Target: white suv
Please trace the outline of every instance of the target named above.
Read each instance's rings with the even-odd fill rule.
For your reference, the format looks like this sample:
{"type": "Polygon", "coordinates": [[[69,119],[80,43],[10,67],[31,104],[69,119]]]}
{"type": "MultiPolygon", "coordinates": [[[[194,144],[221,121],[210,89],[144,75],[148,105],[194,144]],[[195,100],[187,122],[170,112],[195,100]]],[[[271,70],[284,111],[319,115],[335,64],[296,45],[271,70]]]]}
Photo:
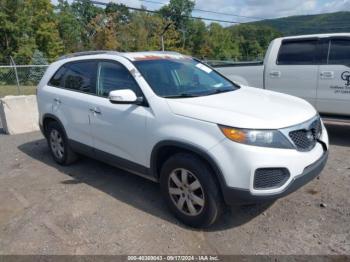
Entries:
{"type": "Polygon", "coordinates": [[[71,164],[76,158],[76,153],[90,156],[160,183],[164,199],[177,218],[189,225],[199,227],[208,226],[217,220],[225,204],[242,204],[276,199],[292,192],[318,175],[325,165],[328,155],[328,137],[327,132],[316,110],[304,100],[288,95],[237,85],[206,65],[190,57],[175,53],[165,52],[122,53],[103,51],[96,51],[69,55],[50,65],[38,87],[38,104],[40,115],[40,127],[47,140],[54,159],[60,164],[71,164]]]}

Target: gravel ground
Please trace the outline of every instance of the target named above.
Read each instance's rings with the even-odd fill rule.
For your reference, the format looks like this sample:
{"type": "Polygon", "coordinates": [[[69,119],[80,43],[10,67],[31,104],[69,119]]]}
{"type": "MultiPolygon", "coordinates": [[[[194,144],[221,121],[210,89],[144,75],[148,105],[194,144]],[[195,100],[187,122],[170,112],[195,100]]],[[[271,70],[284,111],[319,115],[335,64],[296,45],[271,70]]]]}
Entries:
{"type": "Polygon", "coordinates": [[[134,175],[84,157],[77,163],[68,167],[60,167],[53,162],[43,137],[38,132],[14,136],[0,135],[0,254],[241,254],[350,254],[350,127],[328,126],[331,138],[331,145],[329,161],[321,176],[296,192],[269,205],[263,205],[229,208],[217,225],[207,230],[193,230],[177,222],[165,207],[157,185],[134,175]]]}

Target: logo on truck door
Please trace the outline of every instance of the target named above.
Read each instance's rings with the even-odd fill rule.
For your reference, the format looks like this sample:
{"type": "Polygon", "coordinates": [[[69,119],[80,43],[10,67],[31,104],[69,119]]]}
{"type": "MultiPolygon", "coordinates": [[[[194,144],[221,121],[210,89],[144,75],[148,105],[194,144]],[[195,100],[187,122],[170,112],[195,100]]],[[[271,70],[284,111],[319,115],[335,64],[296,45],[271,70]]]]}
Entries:
{"type": "Polygon", "coordinates": [[[344,84],[347,86],[350,86],[350,72],[348,71],[344,71],[341,76],[341,79],[347,82],[344,84]]]}
{"type": "Polygon", "coordinates": [[[335,94],[344,95],[350,95],[350,71],[344,71],[340,76],[341,80],[345,81],[344,85],[331,85],[330,88],[332,91],[333,89],[335,94]]]}

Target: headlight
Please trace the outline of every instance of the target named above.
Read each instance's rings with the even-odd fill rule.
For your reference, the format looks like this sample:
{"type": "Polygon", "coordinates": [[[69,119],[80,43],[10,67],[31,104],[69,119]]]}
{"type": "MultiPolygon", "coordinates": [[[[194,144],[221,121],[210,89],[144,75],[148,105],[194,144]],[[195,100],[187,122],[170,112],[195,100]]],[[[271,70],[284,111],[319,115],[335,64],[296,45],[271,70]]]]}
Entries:
{"type": "Polygon", "coordinates": [[[320,122],[321,126],[316,134],[317,139],[320,139],[323,133],[324,132],[322,131],[326,129],[324,124],[321,118],[320,117],[320,122]]]}
{"type": "Polygon", "coordinates": [[[276,148],[293,149],[293,145],[289,141],[282,133],[277,130],[259,130],[241,129],[223,126],[219,126],[224,135],[231,140],[240,143],[257,146],[264,147],[276,148]]]}

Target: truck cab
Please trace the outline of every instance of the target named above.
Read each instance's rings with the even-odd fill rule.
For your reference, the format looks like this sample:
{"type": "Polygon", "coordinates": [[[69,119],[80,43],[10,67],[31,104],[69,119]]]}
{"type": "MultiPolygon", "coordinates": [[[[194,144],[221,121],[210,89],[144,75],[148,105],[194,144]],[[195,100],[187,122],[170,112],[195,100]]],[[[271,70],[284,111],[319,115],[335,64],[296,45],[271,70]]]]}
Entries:
{"type": "Polygon", "coordinates": [[[341,34],[331,34],[309,35],[277,38],[271,42],[262,65],[236,65],[221,67],[217,69],[234,81],[240,82],[244,84],[293,95],[304,99],[311,103],[321,114],[331,116],[350,116],[350,33],[343,33],[341,34]]]}

